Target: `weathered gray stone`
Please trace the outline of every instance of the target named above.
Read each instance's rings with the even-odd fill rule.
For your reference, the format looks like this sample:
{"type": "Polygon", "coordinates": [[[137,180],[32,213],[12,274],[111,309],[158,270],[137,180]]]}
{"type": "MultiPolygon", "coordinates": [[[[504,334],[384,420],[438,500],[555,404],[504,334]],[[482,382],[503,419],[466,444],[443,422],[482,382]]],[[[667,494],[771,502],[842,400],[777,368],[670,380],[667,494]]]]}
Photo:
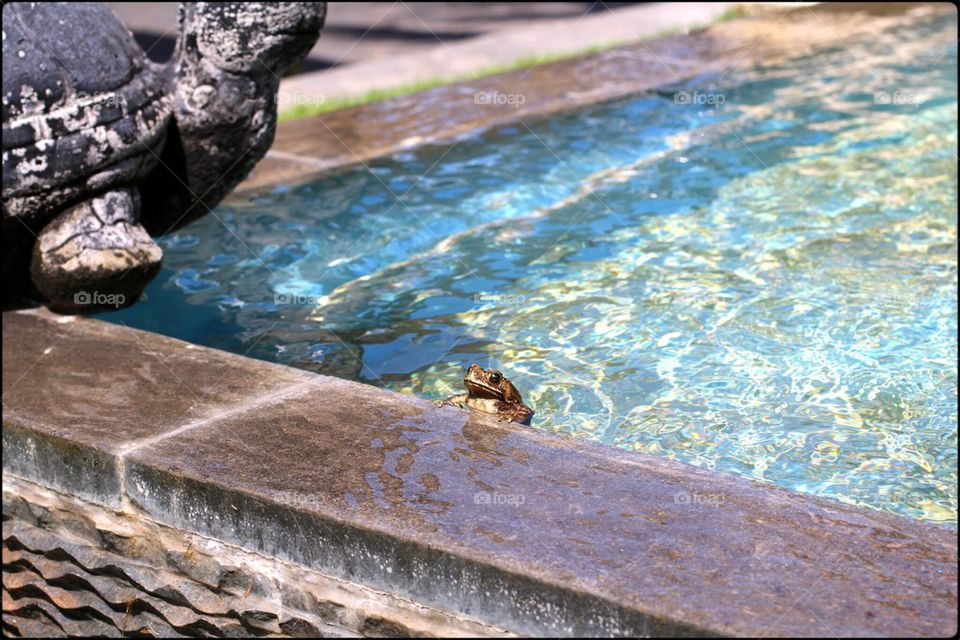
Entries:
{"type": "Polygon", "coordinates": [[[130,34],[105,5],[98,3],[6,3],[3,8],[3,275],[6,298],[38,298],[61,310],[113,308],[116,295],[131,305],[159,268],[161,252],[147,234],[160,235],[203,215],[245,176],[271,145],[276,118],[275,95],[282,70],[302,58],[317,39],[325,16],[325,3],[226,3],[184,3],[180,13],[181,32],[175,61],[167,68],[150,62],[130,34]],[[92,293],[91,300],[78,302],[77,294],[92,293]]]}
{"type": "Polygon", "coordinates": [[[117,458],[110,453],[90,446],[74,442],[69,439],[22,428],[5,406],[2,433],[3,469],[24,478],[44,478],[43,482],[49,486],[65,488],[104,505],[121,506],[122,496],[117,458]]]}
{"type": "Polygon", "coordinates": [[[35,245],[31,267],[31,275],[34,285],[53,306],[64,310],[79,309],[92,305],[98,307],[107,306],[122,307],[134,303],[146,285],[160,269],[162,250],[136,221],[139,193],[130,189],[121,189],[90,198],[66,210],[42,230],[35,245]],[[77,283],[82,283],[86,289],[76,290],[77,283]]]}
{"type": "Polygon", "coordinates": [[[504,635],[501,631],[434,611],[318,574],[302,566],[286,565],[275,560],[157,524],[147,519],[109,510],[4,475],[3,573],[4,625],[13,631],[35,628],[37,614],[61,626],[55,635],[63,635],[63,627],[79,631],[71,622],[78,619],[85,633],[99,635],[145,635],[165,637],[212,635],[220,637],[247,637],[251,635],[305,635],[331,637],[355,637],[375,622],[378,629],[394,628],[405,635],[504,635]],[[223,573],[235,569],[250,586],[229,591],[197,581],[179,571],[179,563],[165,563],[162,557],[145,558],[132,543],[108,550],[88,539],[74,539],[72,522],[79,518],[93,522],[103,538],[123,538],[161,546],[169,557],[180,555],[195,557],[205,564],[217,564],[223,573]],[[48,514],[44,521],[33,521],[32,513],[48,514]]]}
{"type": "Polygon", "coordinates": [[[163,153],[163,163],[174,171],[154,171],[143,185],[143,221],[153,235],[165,234],[205,214],[251,171],[272,143],[276,124],[276,93],[283,70],[303,58],[315,42],[325,16],[324,3],[182,3],[180,10],[181,38],[178,44],[174,106],[176,129],[163,153]]]}

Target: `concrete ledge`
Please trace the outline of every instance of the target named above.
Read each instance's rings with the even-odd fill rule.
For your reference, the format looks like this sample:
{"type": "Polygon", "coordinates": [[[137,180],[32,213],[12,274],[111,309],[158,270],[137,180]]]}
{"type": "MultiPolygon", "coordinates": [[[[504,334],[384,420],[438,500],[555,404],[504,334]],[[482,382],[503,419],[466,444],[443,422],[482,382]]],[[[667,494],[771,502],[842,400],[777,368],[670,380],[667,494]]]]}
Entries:
{"type": "Polygon", "coordinates": [[[3,313],[4,472],[167,526],[198,534],[519,634],[949,636],[956,632],[957,598],[956,531],[799,494],[678,463],[555,436],[375,388],[259,362],[106,323],[30,310],[3,313]]]}
{"type": "MultiPolygon", "coordinates": [[[[906,21],[957,11],[951,4],[869,3],[826,3],[804,6],[763,4],[749,6],[749,16],[684,35],[670,35],[523,70],[443,86],[412,94],[280,123],[272,149],[238,188],[237,200],[250,196],[242,193],[309,181],[321,172],[353,165],[429,143],[448,143],[479,130],[515,123],[531,122],[538,117],[647,91],[676,89],[703,90],[739,69],[759,62],[770,65],[787,58],[804,55],[864,33],[893,37],[906,21]]],[[[339,91],[336,84],[328,87],[323,73],[309,78],[291,79],[284,85],[285,100],[315,102],[339,91]]],[[[632,11],[637,17],[651,10],[664,17],[664,10],[655,6],[626,9],[559,27],[573,33],[597,20],[601,26],[632,11]]],[[[355,84],[361,71],[351,66],[338,73],[349,74],[355,84]]],[[[383,88],[383,78],[375,75],[366,89],[383,88]]],[[[722,10],[715,6],[694,8],[711,15],[722,10]]],[[[442,45],[430,56],[454,55],[442,45]]],[[[635,36],[648,35],[649,31],[637,29],[635,36]]],[[[495,45],[481,43],[481,52],[495,45]]],[[[456,46],[474,47],[476,42],[456,46]]]]}
{"type": "Polygon", "coordinates": [[[595,47],[636,41],[670,31],[700,28],[719,18],[735,4],[731,2],[690,3],[645,3],[613,10],[602,4],[577,18],[558,19],[502,29],[463,41],[446,43],[436,39],[430,49],[387,58],[377,58],[340,67],[285,78],[280,85],[278,100],[281,110],[287,105],[297,105],[300,98],[317,96],[328,101],[359,96],[373,89],[388,89],[408,85],[440,75],[447,78],[475,76],[484,69],[511,64],[518,60],[532,57],[564,54],[569,55],[595,47]]]}

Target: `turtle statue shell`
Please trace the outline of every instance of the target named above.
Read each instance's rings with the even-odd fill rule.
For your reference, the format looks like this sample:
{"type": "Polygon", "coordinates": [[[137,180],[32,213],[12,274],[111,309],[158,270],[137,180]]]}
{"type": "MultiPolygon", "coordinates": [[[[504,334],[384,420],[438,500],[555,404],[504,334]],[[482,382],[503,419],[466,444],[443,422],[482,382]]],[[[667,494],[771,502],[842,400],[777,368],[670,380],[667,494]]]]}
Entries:
{"type": "Polygon", "coordinates": [[[325,18],[325,3],[253,3],[182,3],[179,12],[180,31],[174,60],[168,66],[152,63],[107,6],[99,3],[10,3],[3,6],[3,272],[6,305],[37,299],[60,311],[85,311],[132,304],[161,266],[162,251],[153,239],[204,215],[247,175],[271,145],[276,121],[275,95],[283,69],[303,58],[316,41],[325,18]]]}

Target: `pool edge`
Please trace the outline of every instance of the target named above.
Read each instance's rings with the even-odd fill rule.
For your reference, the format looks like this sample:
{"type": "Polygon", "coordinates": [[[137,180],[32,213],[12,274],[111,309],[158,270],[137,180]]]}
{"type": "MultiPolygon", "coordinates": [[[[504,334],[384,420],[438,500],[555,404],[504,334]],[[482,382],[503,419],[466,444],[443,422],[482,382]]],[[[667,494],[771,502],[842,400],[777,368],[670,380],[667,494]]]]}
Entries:
{"type": "MultiPolygon", "coordinates": [[[[688,32],[664,35],[526,69],[448,84],[420,92],[279,123],[271,150],[226,201],[233,204],[281,185],[294,188],[328,173],[365,165],[374,160],[427,145],[455,146],[461,139],[501,126],[531,123],[550,116],[651,91],[684,87],[696,91],[698,77],[707,83],[761,59],[767,62],[823,45],[830,38],[842,38],[873,29],[877,25],[894,29],[894,19],[926,19],[935,15],[957,14],[955,6],[947,3],[810,3],[799,7],[784,3],[735,3],[744,8],[742,16],[688,32]],[[829,15],[830,28],[825,28],[824,15],[829,15]],[[873,21],[862,19],[871,14],[873,21]]],[[[673,100],[680,108],[696,108],[677,99],[673,100]]]]}
{"type": "MultiPolygon", "coordinates": [[[[956,625],[956,537],[949,528],[801,494],[680,463],[480,419],[385,390],[302,372],[266,363],[99,321],[32,311],[4,312],[4,472],[105,506],[306,566],[524,634],[591,632],[616,635],[798,634],[809,616],[809,630],[849,636],[885,632],[950,636],[956,625]],[[482,519],[487,530],[513,531],[517,510],[451,505],[436,521],[405,498],[384,512],[369,495],[372,512],[330,512],[344,487],[318,485],[315,478],[288,476],[289,465],[271,459],[256,481],[238,470],[196,467],[204,446],[226,451],[235,437],[257,450],[254,458],[240,456],[237,466],[249,466],[270,453],[244,435],[273,423],[307,456],[356,457],[357,450],[323,453],[347,444],[353,429],[345,428],[334,445],[315,445],[307,419],[334,429],[343,418],[326,419],[317,409],[341,403],[367,417],[378,404],[390,409],[365,426],[386,439],[399,428],[429,433],[432,447],[442,440],[461,457],[414,457],[434,466],[415,470],[448,481],[498,465],[493,477],[532,503],[520,513],[533,527],[569,527],[569,520],[592,516],[611,528],[607,547],[646,555],[636,562],[637,572],[678,576],[682,585],[648,584],[619,557],[610,568],[580,576],[605,558],[572,547],[559,559],[554,538],[514,540],[501,558],[470,528],[482,519]],[[47,367],[73,368],[62,374],[80,383],[69,394],[98,393],[98,380],[114,379],[109,356],[97,362],[68,359],[76,350],[107,351],[125,334],[145,352],[176,369],[178,358],[201,356],[198,372],[222,359],[278,384],[239,407],[225,403],[202,419],[159,427],[156,435],[98,444],[89,430],[100,425],[72,421],[70,407],[29,402],[19,383],[33,391],[47,367]],[[754,577],[736,588],[756,598],[755,622],[737,615],[737,596],[721,602],[723,571],[754,577]],[[635,521],[597,513],[596,494],[619,509],[632,508],[635,521]],[[304,544],[303,531],[324,532],[329,546],[304,544]],[[480,584],[512,596],[492,599],[477,592],[480,584]],[[95,492],[77,482],[78,476],[95,478],[95,492]],[[63,477],[49,471],[58,466],[76,471],[63,477]],[[826,557],[833,566],[817,566],[826,557]],[[569,491],[574,482],[584,491],[569,491]]],[[[132,395],[181,391],[182,382],[160,365],[141,380],[131,372],[132,395]]],[[[103,398],[101,417],[106,424],[116,412],[115,399],[103,398]]],[[[453,496],[467,503],[471,492],[448,487],[453,496]]],[[[350,486],[358,492],[368,480],[350,486]]]]}

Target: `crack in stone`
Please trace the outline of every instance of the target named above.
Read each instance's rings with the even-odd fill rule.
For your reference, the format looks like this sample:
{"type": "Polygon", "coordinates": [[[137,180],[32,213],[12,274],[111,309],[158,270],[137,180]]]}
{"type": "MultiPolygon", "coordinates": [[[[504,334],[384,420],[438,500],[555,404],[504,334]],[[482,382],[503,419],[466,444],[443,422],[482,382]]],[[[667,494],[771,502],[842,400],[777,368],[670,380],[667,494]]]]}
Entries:
{"type": "Polygon", "coordinates": [[[116,455],[122,460],[126,456],[146,446],[155,444],[172,436],[178,435],[205,425],[238,415],[253,409],[286,399],[297,394],[305,388],[318,385],[316,381],[309,380],[297,383],[282,390],[269,392],[243,404],[201,419],[193,421],[167,432],[132,442],[120,448],[116,455]]]}

